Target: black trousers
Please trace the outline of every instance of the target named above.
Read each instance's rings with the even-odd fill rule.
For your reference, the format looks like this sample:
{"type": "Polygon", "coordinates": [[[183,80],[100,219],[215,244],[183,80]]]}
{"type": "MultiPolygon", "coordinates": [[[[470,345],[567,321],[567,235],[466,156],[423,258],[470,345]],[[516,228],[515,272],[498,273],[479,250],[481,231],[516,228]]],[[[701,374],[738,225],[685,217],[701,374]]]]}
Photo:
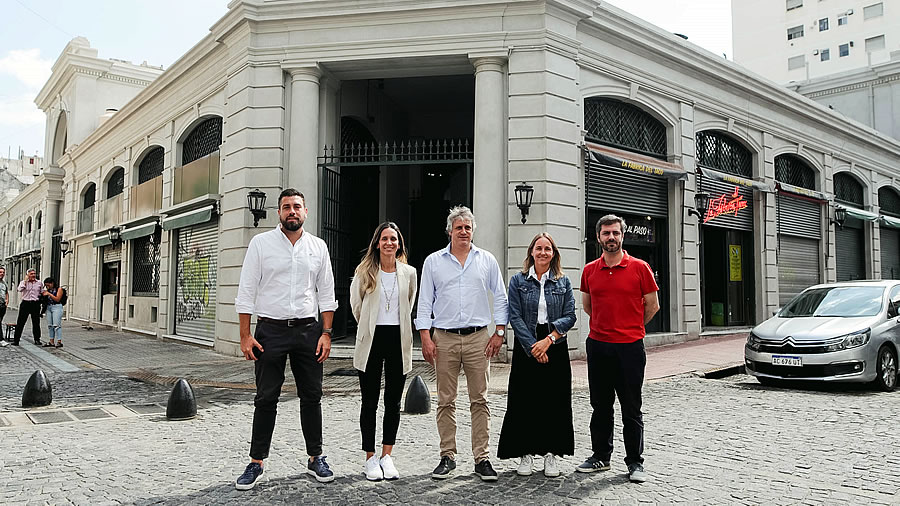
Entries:
{"type": "Polygon", "coordinates": [[[257,391],[254,402],[255,406],[250,453],[250,458],[262,460],[268,457],[277,413],[277,406],[284,379],[286,361],[289,357],[300,400],[300,419],[308,456],[318,456],[322,454],[322,415],[321,406],[323,371],[323,364],[317,362],[316,348],[322,329],[320,323],[312,320],[308,324],[292,327],[288,327],[262,321],[257,324],[255,337],[265,350],[261,353],[256,350],[255,372],[257,391]]]}
{"type": "Polygon", "coordinates": [[[362,438],[362,451],[375,452],[376,424],[376,415],[381,387],[382,369],[385,381],[383,432],[382,445],[394,445],[400,421],[401,400],[406,377],[403,373],[403,362],[400,331],[400,325],[378,325],[376,327],[365,371],[359,371],[359,376],[362,400],[360,412],[360,427],[362,438]]]}
{"type": "Polygon", "coordinates": [[[18,344],[22,335],[25,323],[29,316],[31,316],[33,337],[35,344],[40,344],[41,333],[40,322],[40,313],[41,305],[39,301],[21,301],[18,312],[16,328],[14,335],[14,343],[18,344]]]}
{"type": "Polygon", "coordinates": [[[622,410],[623,433],[626,452],[625,463],[629,465],[635,463],[643,463],[642,455],[644,448],[641,392],[643,383],[646,360],[644,344],[642,339],[631,343],[607,343],[588,338],[586,344],[588,375],[591,405],[593,410],[590,426],[593,456],[605,462],[609,461],[613,452],[614,401],[617,394],[622,410]]]}

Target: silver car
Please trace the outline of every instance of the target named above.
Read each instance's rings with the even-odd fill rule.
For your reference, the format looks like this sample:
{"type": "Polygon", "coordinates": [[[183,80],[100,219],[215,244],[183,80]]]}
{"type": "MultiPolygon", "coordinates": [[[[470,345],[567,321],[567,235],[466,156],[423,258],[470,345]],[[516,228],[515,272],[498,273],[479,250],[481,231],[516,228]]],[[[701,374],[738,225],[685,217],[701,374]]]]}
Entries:
{"type": "Polygon", "coordinates": [[[804,290],[768,320],[754,328],[749,335],[745,348],[745,364],[747,373],[756,377],[762,384],[776,384],[787,380],[869,382],[881,390],[890,391],[897,387],[898,351],[900,347],[900,280],[831,283],[816,285],[804,290]]]}

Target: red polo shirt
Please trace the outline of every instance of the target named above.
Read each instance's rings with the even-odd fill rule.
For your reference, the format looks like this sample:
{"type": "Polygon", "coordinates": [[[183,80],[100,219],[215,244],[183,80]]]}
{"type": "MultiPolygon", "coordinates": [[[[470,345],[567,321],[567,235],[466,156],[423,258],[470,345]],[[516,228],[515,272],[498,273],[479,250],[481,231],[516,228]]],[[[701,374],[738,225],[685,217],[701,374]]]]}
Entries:
{"type": "Polygon", "coordinates": [[[599,341],[615,343],[630,343],[645,337],[644,318],[644,295],[655,292],[659,289],[649,265],[642,260],[633,257],[623,251],[624,255],[620,263],[613,267],[607,266],[602,256],[584,267],[581,280],[580,292],[589,293],[591,298],[591,312],[589,337],[599,341]]]}

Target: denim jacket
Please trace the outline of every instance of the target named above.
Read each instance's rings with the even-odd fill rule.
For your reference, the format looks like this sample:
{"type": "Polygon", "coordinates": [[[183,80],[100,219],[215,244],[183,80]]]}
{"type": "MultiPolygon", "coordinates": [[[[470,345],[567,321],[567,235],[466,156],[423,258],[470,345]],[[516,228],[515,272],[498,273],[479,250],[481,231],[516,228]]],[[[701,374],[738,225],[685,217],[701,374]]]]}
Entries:
{"type": "MultiPolygon", "coordinates": [[[[511,277],[508,291],[509,323],[515,333],[515,337],[527,354],[531,357],[531,348],[537,341],[534,331],[537,325],[537,316],[541,282],[520,272],[511,277]]],[[[575,299],[569,279],[564,275],[558,279],[554,279],[550,275],[545,282],[544,289],[548,321],[551,330],[556,330],[561,336],[557,343],[565,342],[566,334],[574,325],[576,321],[575,299]]]]}

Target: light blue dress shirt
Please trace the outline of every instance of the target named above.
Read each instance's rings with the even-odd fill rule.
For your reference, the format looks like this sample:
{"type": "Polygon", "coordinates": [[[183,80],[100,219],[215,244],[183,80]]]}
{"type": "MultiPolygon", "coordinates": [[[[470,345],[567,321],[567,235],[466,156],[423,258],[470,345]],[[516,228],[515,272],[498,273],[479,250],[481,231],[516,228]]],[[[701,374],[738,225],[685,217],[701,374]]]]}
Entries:
{"type": "Polygon", "coordinates": [[[450,329],[489,325],[492,321],[497,325],[506,325],[508,321],[507,296],[505,284],[497,261],[490,252],[477,248],[473,243],[464,265],[460,264],[456,257],[451,255],[449,243],[446,248],[433,253],[427,257],[423,266],[419,294],[417,316],[415,320],[416,328],[422,330],[433,328],[450,329]],[[493,319],[490,302],[489,292],[493,294],[493,319]]]}

